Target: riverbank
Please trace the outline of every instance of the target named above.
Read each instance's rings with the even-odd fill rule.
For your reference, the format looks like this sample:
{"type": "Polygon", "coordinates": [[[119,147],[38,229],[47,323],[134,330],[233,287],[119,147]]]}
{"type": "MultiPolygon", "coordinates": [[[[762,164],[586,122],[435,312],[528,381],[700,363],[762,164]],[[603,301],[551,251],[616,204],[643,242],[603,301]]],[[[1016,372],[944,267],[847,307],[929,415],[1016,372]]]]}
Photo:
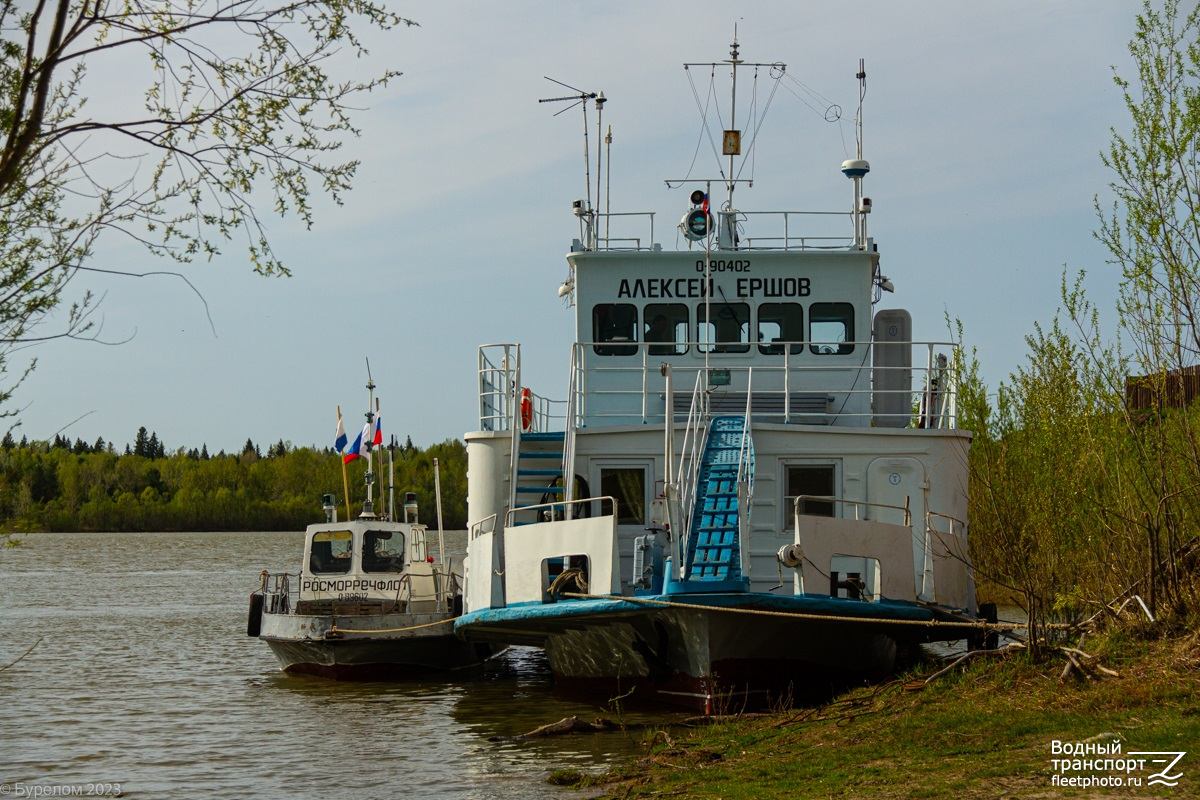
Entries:
{"type": "Polygon", "coordinates": [[[1182,627],[1168,635],[1145,624],[1088,637],[1085,649],[1115,677],[1093,669],[1093,679],[1073,675],[1062,681],[1065,656],[1033,663],[1024,655],[979,657],[923,686],[918,684],[939,669],[925,665],[884,686],[866,687],[841,695],[827,706],[730,720],[699,729],[666,729],[646,733],[648,755],[634,764],[597,778],[569,772],[554,773],[550,780],[609,798],[720,798],[724,800],[760,800],[764,798],[1059,798],[1200,797],[1200,632],[1182,627]],[[1175,756],[1136,755],[1149,752],[1186,753],[1168,772],[1176,786],[1149,783],[1175,756]]]}

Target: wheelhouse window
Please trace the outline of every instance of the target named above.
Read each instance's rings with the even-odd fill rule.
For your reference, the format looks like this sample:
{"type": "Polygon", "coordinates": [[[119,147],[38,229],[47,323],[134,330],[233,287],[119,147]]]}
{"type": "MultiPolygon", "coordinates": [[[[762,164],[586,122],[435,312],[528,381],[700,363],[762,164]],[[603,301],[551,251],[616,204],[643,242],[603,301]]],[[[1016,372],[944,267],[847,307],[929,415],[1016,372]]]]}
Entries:
{"type": "Polygon", "coordinates": [[[373,573],[398,573],[403,571],[404,557],[404,534],[398,531],[368,531],[364,536],[362,556],[362,572],[373,573]]]}
{"type": "Polygon", "coordinates": [[[713,302],[707,305],[702,304],[697,307],[697,339],[699,352],[728,353],[749,352],[750,308],[746,303],[713,302]]]}
{"type": "Polygon", "coordinates": [[[622,525],[644,525],[646,517],[645,512],[645,480],[646,472],[644,468],[602,468],[600,472],[601,478],[601,495],[615,498],[617,505],[617,524],[622,525]]]}
{"type": "Polygon", "coordinates": [[[802,345],[795,343],[804,341],[803,309],[801,305],[796,303],[765,303],[758,306],[758,328],[757,332],[759,351],[764,354],[777,355],[783,354],[786,346],[792,354],[802,352],[802,345]],[[783,343],[792,342],[790,346],[783,343]]]}
{"type": "Polygon", "coordinates": [[[848,303],[813,303],[809,308],[810,324],[810,348],[813,353],[824,355],[843,355],[853,352],[854,312],[853,305],[848,303]]]}
{"type": "Polygon", "coordinates": [[[350,531],[320,531],[314,534],[310,547],[309,571],[314,574],[343,574],[350,572],[352,560],[353,537],[350,531]]]}
{"type": "Polygon", "coordinates": [[[637,306],[630,304],[609,304],[597,304],[593,309],[593,337],[595,353],[602,355],[632,355],[637,353],[637,334],[638,312],[637,306]]]}
{"type": "Polygon", "coordinates": [[[835,517],[835,503],[831,501],[836,495],[835,489],[836,467],[832,464],[820,464],[816,465],[791,465],[787,466],[785,505],[787,515],[790,520],[794,507],[801,514],[814,516],[835,517]],[[805,497],[796,504],[797,497],[805,497]],[[815,498],[831,498],[829,500],[815,498]]]}
{"type": "Polygon", "coordinates": [[[688,348],[688,307],[684,304],[648,304],[644,309],[644,327],[643,340],[648,343],[648,354],[654,356],[686,354],[688,348]]]}

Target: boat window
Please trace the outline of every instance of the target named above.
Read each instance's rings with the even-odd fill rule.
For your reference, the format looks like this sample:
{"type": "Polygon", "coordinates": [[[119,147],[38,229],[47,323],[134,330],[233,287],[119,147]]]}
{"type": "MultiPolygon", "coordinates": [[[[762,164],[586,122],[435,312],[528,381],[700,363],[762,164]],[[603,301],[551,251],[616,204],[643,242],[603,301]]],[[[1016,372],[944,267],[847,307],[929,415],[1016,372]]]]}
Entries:
{"type": "Polygon", "coordinates": [[[730,353],[749,352],[750,309],[748,305],[743,303],[731,303],[713,300],[707,307],[703,304],[697,307],[697,339],[699,352],[730,353]],[[711,322],[707,317],[711,312],[711,322]]]}
{"type": "Polygon", "coordinates": [[[379,573],[384,572],[398,573],[403,571],[404,557],[404,534],[398,531],[368,531],[364,536],[363,542],[362,563],[363,572],[379,573]]]}
{"type": "Polygon", "coordinates": [[[415,527],[411,529],[410,555],[410,559],[414,561],[423,561],[427,559],[428,553],[424,527],[415,527]]]}
{"type": "MultiPolygon", "coordinates": [[[[835,498],[835,464],[823,465],[793,465],[787,467],[787,488],[785,498],[785,514],[790,519],[796,505],[795,500],[799,495],[835,498]]],[[[808,515],[830,517],[835,516],[835,503],[821,500],[806,499],[799,503],[799,513],[808,515]]]]}
{"type": "Polygon", "coordinates": [[[813,303],[809,308],[810,324],[810,348],[813,353],[825,355],[834,354],[848,354],[854,351],[853,339],[854,323],[854,312],[853,305],[849,303],[813,303]]]}
{"type": "Polygon", "coordinates": [[[632,355],[637,353],[637,334],[638,308],[631,304],[615,304],[607,303],[593,306],[593,337],[595,353],[602,355],[632,355]]]}
{"type": "Polygon", "coordinates": [[[653,356],[686,354],[688,347],[688,307],[684,304],[648,304],[644,310],[644,341],[659,344],[649,344],[648,349],[649,355],[653,356]]]}
{"type": "Polygon", "coordinates": [[[310,550],[309,571],[314,574],[346,574],[351,570],[353,537],[350,531],[320,531],[313,535],[310,550]]]}
{"type": "Polygon", "coordinates": [[[600,472],[601,478],[601,495],[615,498],[617,505],[617,524],[622,525],[645,525],[645,468],[602,468],[600,472]]]}
{"type": "MultiPolygon", "coordinates": [[[[760,352],[764,354],[784,354],[785,342],[800,342],[804,341],[803,308],[799,303],[765,303],[758,306],[758,327],[757,334],[760,352]]],[[[802,344],[791,344],[789,350],[794,354],[802,351],[802,344]]]]}

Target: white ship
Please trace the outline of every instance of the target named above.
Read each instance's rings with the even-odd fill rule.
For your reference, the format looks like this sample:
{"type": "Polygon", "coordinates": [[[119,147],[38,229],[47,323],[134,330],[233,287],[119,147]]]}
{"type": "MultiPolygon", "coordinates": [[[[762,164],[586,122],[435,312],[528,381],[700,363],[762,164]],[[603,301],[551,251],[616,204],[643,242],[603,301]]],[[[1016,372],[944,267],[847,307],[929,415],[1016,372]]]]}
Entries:
{"type": "MultiPolygon", "coordinates": [[[[470,535],[466,567],[466,610],[455,629],[467,642],[542,646],[559,683],[705,709],[797,696],[834,678],[876,677],[893,669],[899,652],[925,641],[967,639],[978,616],[967,544],[967,457],[971,434],[957,426],[954,344],[913,341],[910,313],[880,307],[880,298],[892,289],[866,225],[872,202],[862,193],[869,165],[862,157],[860,123],[858,157],[841,164],[849,183],[844,212],[747,211],[734,205],[738,166],[755,133],[724,129],[713,138],[722,168],[714,179],[668,180],[684,214],[673,251],[655,240],[654,214],[618,213],[575,202],[579,233],[567,256],[570,272],[560,294],[573,301],[577,334],[569,349],[565,392],[552,399],[523,385],[520,344],[488,344],[478,349],[479,429],[467,435],[470,535]],[[708,208],[712,189],[723,189],[724,203],[708,208]]],[[[742,62],[735,42],[728,60],[705,66],[729,71],[736,105],[738,73],[752,67],[779,79],[785,66],[742,62]]],[[[602,110],[604,97],[580,92],[585,112],[590,99],[602,110]]],[[[860,62],[859,116],[866,75],[860,62]]]]}

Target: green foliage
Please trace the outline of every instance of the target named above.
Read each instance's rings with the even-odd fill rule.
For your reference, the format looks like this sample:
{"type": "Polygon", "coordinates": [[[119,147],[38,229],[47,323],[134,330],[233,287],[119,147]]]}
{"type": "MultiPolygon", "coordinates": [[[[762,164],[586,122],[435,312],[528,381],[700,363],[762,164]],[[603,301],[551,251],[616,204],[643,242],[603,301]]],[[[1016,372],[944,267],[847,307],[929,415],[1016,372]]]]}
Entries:
{"type": "Polygon", "coordinates": [[[1145,596],[1155,614],[1178,611],[1182,617],[1198,606],[1197,588],[1185,554],[1200,530],[1200,407],[1181,389],[1200,363],[1200,170],[1200,6],[1182,14],[1178,0],[1166,0],[1160,11],[1146,1],[1129,47],[1137,70],[1136,81],[1115,77],[1130,115],[1130,132],[1114,134],[1102,159],[1113,174],[1111,211],[1097,203],[1098,237],[1119,269],[1116,335],[1106,332],[1083,288],[1083,274],[1062,284],[1062,309],[1047,331],[1039,325],[1028,339],[1028,360],[998,389],[993,406],[972,365],[961,398],[965,421],[976,433],[971,455],[972,552],[981,574],[995,586],[1017,590],[1037,626],[1050,615],[1089,611],[1129,590],[1145,596]]]}
{"type": "MultiPolygon", "coordinates": [[[[184,451],[151,457],[135,454],[118,455],[110,450],[76,453],[72,447],[52,447],[36,442],[30,445],[0,448],[0,531],[294,530],[324,519],[321,501],[323,493],[343,497],[341,457],[332,451],[289,447],[264,459],[251,450],[240,454],[199,459],[184,451]]],[[[397,502],[402,504],[404,491],[417,492],[424,524],[436,526],[433,458],[439,461],[445,528],[466,528],[466,450],[461,442],[451,440],[426,448],[396,449],[394,464],[397,502]]],[[[365,496],[362,479],[364,466],[360,460],[346,467],[355,513],[365,496]]]]}
{"type": "Polygon", "coordinates": [[[350,117],[362,95],[384,85],[399,73],[384,69],[373,75],[362,69],[364,30],[387,30],[410,22],[367,0],[295,0],[291,2],[225,3],[215,0],[149,0],[131,3],[62,0],[34,3],[0,1],[0,409],[34,364],[5,380],[11,354],[25,344],[49,338],[95,338],[90,318],[96,307],[92,295],[84,290],[70,307],[62,327],[54,331],[37,330],[84,269],[131,275],[112,264],[93,265],[105,236],[124,235],[152,253],[182,263],[211,258],[236,236],[242,238],[252,269],[264,275],[288,273],[270,246],[257,206],[313,224],[312,194],[325,193],[337,202],[351,184],[358,162],[337,157],[342,141],[357,134],[350,117]],[[102,103],[88,103],[91,74],[107,82],[102,103]],[[130,89],[125,97],[113,89],[113,76],[130,89]]]}

